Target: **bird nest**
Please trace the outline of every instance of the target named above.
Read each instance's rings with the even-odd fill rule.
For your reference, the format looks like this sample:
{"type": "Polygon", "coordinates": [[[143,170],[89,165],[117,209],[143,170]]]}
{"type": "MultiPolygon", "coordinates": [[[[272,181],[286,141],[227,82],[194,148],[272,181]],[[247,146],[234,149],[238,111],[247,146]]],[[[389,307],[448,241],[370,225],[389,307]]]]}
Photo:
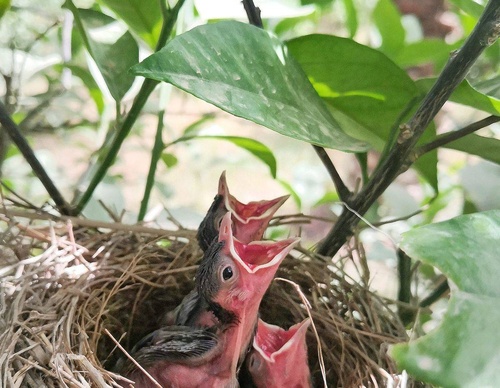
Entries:
{"type": "MultiPolygon", "coordinates": [[[[14,218],[7,212],[1,218],[7,226],[0,249],[0,387],[112,387],[127,381],[112,371],[114,363],[143,336],[159,327],[163,313],[174,308],[193,287],[193,279],[201,253],[192,230],[167,231],[120,224],[104,225],[73,220],[73,227],[68,221],[42,222],[42,216],[30,214],[31,222],[25,218],[14,218]]],[[[286,258],[276,276],[294,282],[275,280],[261,303],[261,317],[267,322],[287,328],[311,315],[315,327],[308,334],[309,362],[315,385],[335,387],[383,386],[396,375],[395,367],[387,354],[388,345],[406,340],[406,332],[390,305],[363,285],[351,279],[336,265],[299,246],[286,258]]]]}

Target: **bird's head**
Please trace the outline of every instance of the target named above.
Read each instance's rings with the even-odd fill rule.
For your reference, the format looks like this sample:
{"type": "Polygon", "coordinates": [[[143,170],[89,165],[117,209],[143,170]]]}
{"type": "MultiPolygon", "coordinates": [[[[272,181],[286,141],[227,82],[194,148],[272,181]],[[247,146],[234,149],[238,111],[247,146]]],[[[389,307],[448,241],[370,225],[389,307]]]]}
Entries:
{"type": "Polygon", "coordinates": [[[277,242],[265,241],[258,241],[245,244],[234,237],[231,214],[229,211],[223,218],[220,226],[218,242],[214,242],[205,253],[199,268],[197,276],[197,283],[198,291],[207,301],[218,304],[221,308],[233,312],[237,317],[255,310],[255,315],[262,299],[279,266],[283,260],[299,240],[298,238],[292,238],[277,242]]]}

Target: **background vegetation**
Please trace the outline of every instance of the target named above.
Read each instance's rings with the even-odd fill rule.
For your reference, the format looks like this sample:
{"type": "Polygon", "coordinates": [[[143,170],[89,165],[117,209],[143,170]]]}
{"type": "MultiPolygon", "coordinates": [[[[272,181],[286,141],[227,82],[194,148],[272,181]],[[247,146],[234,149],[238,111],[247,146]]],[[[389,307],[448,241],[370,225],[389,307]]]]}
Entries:
{"type": "MultiPolygon", "coordinates": [[[[0,0],[0,23],[2,88],[0,161],[3,195],[19,205],[44,208],[65,215],[120,219],[130,222],[154,219],[156,202],[171,208],[194,204],[177,198],[203,197],[198,210],[203,211],[215,193],[215,178],[224,168],[255,175],[253,183],[273,179],[292,194],[295,204],[290,210],[336,220],[332,223],[316,223],[304,231],[312,247],[328,259],[341,260],[346,241],[356,234],[364,243],[369,259],[397,263],[400,315],[417,340],[395,347],[392,353],[400,366],[422,380],[445,386],[485,386],[499,380],[496,323],[499,317],[498,254],[500,220],[498,190],[500,184],[498,122],[500,118],[500,46],[496,40],[500,31],[500,4],[496,1],[451,0],[447,2],[377,1],[267,1],[253,5],[251,1],[237,2],[106,0],[32,2],[0,0]],[[221,125],[229,116],[192,99],[189,94],[261,126],[245,126],[240,119],[221,125]],[[425,335],[439,321],[451,283],[453,292],[439,330],[425,335]],[[132,186],[127,175],[140,168],[139,179],[132,186]],[[195,109],[181,118],[175,112],[195,109]],[[246,151],[253,159],[242,159],[246,151]]],[[[180,222],[191,223],[192,212],[178,212],[180,222]]]]}

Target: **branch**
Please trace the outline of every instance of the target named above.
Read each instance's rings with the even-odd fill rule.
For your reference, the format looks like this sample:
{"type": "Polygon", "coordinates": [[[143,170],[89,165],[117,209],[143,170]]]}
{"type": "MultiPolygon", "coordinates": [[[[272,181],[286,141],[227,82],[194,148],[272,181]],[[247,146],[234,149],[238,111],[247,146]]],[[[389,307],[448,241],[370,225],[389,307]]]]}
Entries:
{"type": "Polygon", "coordinates": [[[263,28],[263,23],[261,17],[261,13],[260,8],[256,7],[253,1],[254,0],[243,0],[242,2],[245,10],[250,24],[260,28],[263,28]]]}
{"type": "MultiPolygon", "coordinates": [[[[141,111],[153,90],[159,82],[151,79],[145,79],[126,117],[111,143],[110,147],[103,160],[99,164],[84,193],[77,193],[72,203],[77,205],[75,207],[76,214],[80,213],[88,202],[97,186],[101,182],[108,170],[113,164],[122,144],[129,134],[141,111]]],[[[185,0],[178,0],[175,6],[169,13],[169,18],[163,20],[162,30],[155,50],[158,51],[164,46],[170,35],[176,22],[178,13],[185,0]]]]}
{"type": "Polygon", "coordinates": [[[380,163],[369,181],[350,203],[350,206],[354,212],[345,207],[338,221],[318,247],[318,253],[323,256],[333,256],[353,234],[353,230],[360,220],[359,214],[363,215],[383,193],[399,174],[405,171],[415,159],[409,157],[417,142],[427,127],[458,85],[462,82],[470,68],[487,46],[494,43],[500,33],[498,26],[500,22],[500,2],[496,0],[490,0],[476,26],[460,50],[454,53],[431,89],[407,124],[402,126],[397,142],[392,148],[387,158],[380,163]]]}
{"type": "Polygon", "coordinates": [[[11,139],[18,148],[27,162],[29,163],[34,173],[41,182],[54,202],[59,211],[64,215],[68,215],[72,214],[70,205],[65,200],[54,184],[37,158],[26,140],[21,133],[18,126],[14,122],[9,115],[4,105],[0,101],[0,122],[11,139]]]}
{"type": "Polygon", "coordinates": [[[343,181],[324,148],[314,145],[313,146],[314,150],[315,150],[328,172],[334,184],[340,199],[343,202],[348,203],[352,195],[350,191],[345,185],[343,181]]]}
{"type": "Polygon", "coordinates": [[[419,307],[424,308],[429,306],[435,302],[442,297],[445,293],[449,291],[449,285],[447,279],[444,279],[432,292],[419,303],[419,307]]]}
{"type": "Polygon", "coordinates": [[[461,138],[472,133],[490,125],[496,122],[500,121],[500,116],[494,116],[492,115],[458,130],[446,133],[439,136],[434,140],[416,149],[415,155],[417,159],[424,154],[461,138]]]}

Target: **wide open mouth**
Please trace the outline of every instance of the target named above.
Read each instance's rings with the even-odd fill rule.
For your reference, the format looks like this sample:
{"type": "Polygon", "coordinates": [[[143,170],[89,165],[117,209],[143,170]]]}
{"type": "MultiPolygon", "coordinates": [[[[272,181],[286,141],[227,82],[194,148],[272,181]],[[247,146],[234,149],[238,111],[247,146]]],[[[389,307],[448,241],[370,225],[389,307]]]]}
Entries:
{"type": "Polygon", "coordinates": [[[225,172],[223,172],[220,177],[219,184],[218,194],[223,196],[225,203],[224,203],[227,210],[232,212],[234,217],[243,223],[248,223],[250,220],[270,218],[283,203],[288,199],[289,195],[280,197],[270,200],[254,201],[244,204],[238,201],[235,197],[230,194],[226,181],[225,172]]]}
{"type": "Polygon", "coordinates": [[[295,348],[304,340],[306,333],[311,321],[309,318],[285,330],[281,327],[269,324],[259,319],[258,324],[257,332],[254,338],[253,346],[265,359],[271,362],[274,362],[275,358],[281,354],[288,352],[295,352],[295,348]]]}
{"type": "Polygon", "coordinates": [[[224,249],[230,251],[235,260],[250,273],[254,273],[261,269],[268,268],[279,265],[286,256],[298,242],[300,238],[292,238],[277,242],[265,241],[255,241],[245,245],[233,237],[231,214],[229,211],[224,217],[221,223],[219,234],[219,241],[225,241],[225,245],[224,249]]]}

